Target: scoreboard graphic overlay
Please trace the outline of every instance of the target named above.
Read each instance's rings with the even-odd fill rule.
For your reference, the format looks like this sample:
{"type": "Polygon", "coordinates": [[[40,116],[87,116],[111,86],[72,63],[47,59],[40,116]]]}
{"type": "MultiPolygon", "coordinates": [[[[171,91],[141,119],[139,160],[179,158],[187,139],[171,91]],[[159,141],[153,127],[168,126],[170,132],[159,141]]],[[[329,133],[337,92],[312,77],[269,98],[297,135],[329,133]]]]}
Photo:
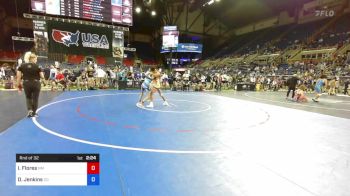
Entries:
{"type": "Polygon", "coordinates": [[[100,173],[99,154],[16,154],[16,185],[19,186],[84,186],[99,185],[100,173]]]}

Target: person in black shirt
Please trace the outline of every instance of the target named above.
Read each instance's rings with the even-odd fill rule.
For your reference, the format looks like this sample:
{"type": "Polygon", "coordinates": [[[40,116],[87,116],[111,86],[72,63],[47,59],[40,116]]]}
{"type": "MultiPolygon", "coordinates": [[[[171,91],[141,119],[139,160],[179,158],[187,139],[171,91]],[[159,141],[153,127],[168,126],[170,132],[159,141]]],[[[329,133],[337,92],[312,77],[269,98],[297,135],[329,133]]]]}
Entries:
{"type": "Polygon", "coordinates": [[[45,80],[49,80],[50,76],[50,68],[49,67],[45,67],[43,71],[44,73],[45,80]]]}
{"type": "Polygon", "coordinates": [[[173,74],[170,74],[168,79],[169,87],[171,90],[175,90],[173,87],[174,81],[175,79],[173,74]]]}
{"type": "Polygon", "coordinates": [[[95,74],[95,69],[91,66],[89,65],[87,69],[88,85],[89,90],[94,90],[95,84],[96,84],[94,76],[95,74]]]}
{"type": "Polygon", "coordinates": [[[288,91],[286,97],[286,99],[288,99],[290,91],[292,91],[292,98],[294,98],[295,94],[296,86],[298,82],[299,79],[298,79],[296,74],[295,73],[292,77],[287,80],[288,91]]]}
{"type": "Polygon", "coordinates": [[[81,74],[78,78],[78,91],[80,88],[81,92],[83,90],[88,90],[88,78],[87,73],[84,69],[81,74]]]}
{"type": "Polygon", "coordinates": [[[350,81],[349,79],[347,79],[344,85],[344,95],[348,94],[348,89],[350,81]]]}
{"type": "Polygon", "coordinates": [[[76,80],[77,82],[77,78],[73,72],[68,72],[67,79],[67,87],[69,92],[71,88],[71,86],[72,86],[77,83],[76,80]]]}
{"type": "Polygon", "coordinates": [[[36,64],[37,60],[37,56],[31,52],[27,52],[24,57],[24,61],[26,62],[19,66],[18,70],[17,71],[17,83],[19,91],[20,91],[22,90],[22,86],[21,81],[23,77],[23,86],[26,98],[26,102],[28,111],[28,113],[27,117],[36,117],[38,116],[36,112],[38,107],[38,101],[41,87],[40,78],[44,79],[44,75],[40,67],[36,64]]]}

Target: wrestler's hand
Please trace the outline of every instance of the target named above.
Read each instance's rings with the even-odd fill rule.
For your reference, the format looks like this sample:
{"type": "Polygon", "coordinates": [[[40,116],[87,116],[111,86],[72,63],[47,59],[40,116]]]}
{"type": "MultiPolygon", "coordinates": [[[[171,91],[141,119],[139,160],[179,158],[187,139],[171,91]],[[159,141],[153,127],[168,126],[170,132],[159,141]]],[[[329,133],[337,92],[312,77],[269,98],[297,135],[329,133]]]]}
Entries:
{"type": "Polygon", "coordinates": [[[21,83],[19,83],[17,87],[18,87],[18,92],[21,93],[23,89],[23,87],[21,83]]]}

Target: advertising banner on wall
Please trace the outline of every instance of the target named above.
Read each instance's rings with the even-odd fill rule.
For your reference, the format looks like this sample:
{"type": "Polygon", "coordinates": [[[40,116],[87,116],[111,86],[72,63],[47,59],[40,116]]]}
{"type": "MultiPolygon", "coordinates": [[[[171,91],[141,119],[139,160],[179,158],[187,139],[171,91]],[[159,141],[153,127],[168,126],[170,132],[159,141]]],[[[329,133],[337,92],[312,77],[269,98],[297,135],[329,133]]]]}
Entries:
{"type": "Polygon", "coordinates": [[[48,55],[48,36],[46,22],[45,20],[33,20],[33,28],[34,42],[34,46],[36,54],[40,57],[47,57],[48,55]]]}
{"type": "Polygon", "coordinates": [[[121,31],[114,30],[113,33],[113,45],[112,43],[113,50],[112,48],[113,54],[113,58],[114,56],[117,60],[121,60],[123,58],[124,54],[123,47],[124,49],[124,33],[125,32],[121,31]]]}
{"type": "Polygon", "coordinates": [[[68,23],[53,21],[47,21],[48,34],[49,38],[49,52],[55,53],[72,54],[93,55],[108,56],[112,56],[112,51],[113,33],[112,29],[94,26],[72,23],[68,23]]]}
{"type": "MultiPolygon", "coordinates": [[[[179,43],[177,47],[178,48],[173,49],[172,52],[181,52],[198,53],[202,53],[203,46],[201,45],[203,44],[186,43],[179,43]]],[[[166,53],[170,52],[170,49],[166,48],[162,48],[161,51],[161,53],[166,53]]]]}

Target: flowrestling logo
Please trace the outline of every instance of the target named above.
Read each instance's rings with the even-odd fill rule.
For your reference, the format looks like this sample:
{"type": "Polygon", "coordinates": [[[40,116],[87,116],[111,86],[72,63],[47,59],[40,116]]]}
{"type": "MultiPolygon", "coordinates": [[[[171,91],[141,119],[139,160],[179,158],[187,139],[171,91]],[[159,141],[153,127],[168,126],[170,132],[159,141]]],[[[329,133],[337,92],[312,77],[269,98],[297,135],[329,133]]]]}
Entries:
{"type": "Polygon", "coordinates": [[[334,17],[335,15],[335,11],[333,10],[315,10],[315,16],[318,17],[334,17]]]}
{"type": "Polygon", "coordinates": [[[81,45],[84,47],[89,48],[106,49],[110,49],[109,42],[106,35],[101,35],[90,33],[81,33],[78,29],[74,34],[73,32],[63,31],[55,29],[53,29],[52,32],[52,37],[54,41],[63,44],[68,47],[71,45],[79,46],[79,40],[81,40],[81,45]],[[81,38],[81,39],[78,38],[82,37],[81,38]]]}

